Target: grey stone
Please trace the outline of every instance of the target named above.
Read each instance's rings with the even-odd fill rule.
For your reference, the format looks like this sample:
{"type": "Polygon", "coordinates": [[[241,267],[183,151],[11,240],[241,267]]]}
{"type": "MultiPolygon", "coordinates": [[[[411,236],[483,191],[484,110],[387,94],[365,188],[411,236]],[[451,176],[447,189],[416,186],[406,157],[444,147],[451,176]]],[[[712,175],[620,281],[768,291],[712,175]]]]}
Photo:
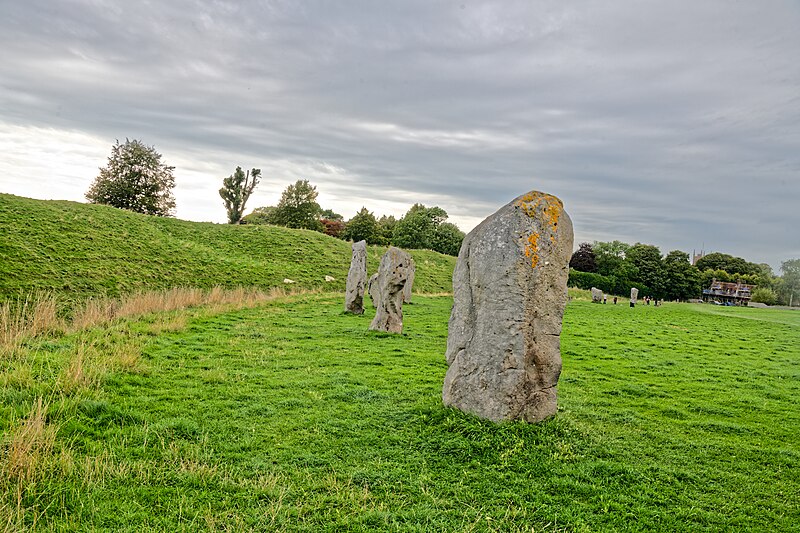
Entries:
{"type": "Polygon", "coordinates": [[[369,279],[367,286],[367,292],[368,292],[374,308],[377,308],[379,295],[377,289],[377,285],[376,281],[379,273],[374,273],[369,279]]]}
{"type": "Polygon", "coordinates": [[[366,241],[363,240],[352,244],[352,256],[346,284],[345,307],[345,311],[354,314],[364,314],[363,299],[367,274],[367,262],[366,241]]]}
{"type": "Polygon", "coordinates": [[[402,333],[402,322],[403,316],[402,311],[403,293],[404,287],[407,281],[411,258],[409,254],[395,247],[391,247],[382,257],[376,279],[373,284],[377,293],[377,307],[376,314],[370,326],[369,330],[384,331],[395,333],[402,333]]]}
{"type": "Polygon", "coordinates": [[[445,404],[493,421],[521,419],[530,422],[538,422],[555,414],[557,409],[557,383],[561,371],[560,338],[563,314],[567,301],[568,263],[572,253],[573,239],[572,223],[559,198],[534,191],[517,198],[480,223],[463,241],[453,276],[454,302],[449,324],[446,358],[448,366],[443,388],[443,400],[445,404]]]}
{"type": "Polygon", "coordinates": [[[592,302],[595,303],[601,303],[603,299],[603,291],[594,287],[591,288],[592,302]]]}
{"type": "Polygon", "coordinates": [[[632,287],[631,290],[630,298],[630,302],[633,306],[637,303],[638,295],[638,288],[632,287]]]}
{"type": "Polygon", "coordinates": [[[411,258],[406,285],[405,283],[403,294],[403,303],[407,304],[411,303],[413,283],[414,283],[416,266],[413,258],[411,258]]]}

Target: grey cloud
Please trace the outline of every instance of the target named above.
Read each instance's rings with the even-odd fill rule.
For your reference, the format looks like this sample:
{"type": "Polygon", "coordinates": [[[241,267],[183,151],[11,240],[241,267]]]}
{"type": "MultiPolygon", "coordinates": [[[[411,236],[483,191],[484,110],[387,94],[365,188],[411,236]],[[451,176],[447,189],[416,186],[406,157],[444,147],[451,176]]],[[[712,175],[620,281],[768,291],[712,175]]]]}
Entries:
{"type": "MultiPolygon", "coordinates": [[[[148,4],[93,1],[51,2],[37,0],[0,6],[0,122],[79,130],[110,139],[134,136],[180,154],[226,162],[245,160],[276,169],[312,169],[321,189],[338,188],[359,205],[419,196],[450,207],[451,215],[480,219],[521,192],[535,188],[561,195],[574,219],[578,239],[615,239],[651,242],[666,249],[708,246],[773,264],[798,253],[800,144],[800,64],[795,60],[800,47],[800,10],[795,3],[659,2],[590,3],[536,2],[163,2],[148,4]],[[330,174],[317,164],[342,170],[330,174]]],[[[193,198],[199,197],[204,184],[191,183],[193,198]]],[[[219,175],[205,185],[214,196],[219,175]]]]}

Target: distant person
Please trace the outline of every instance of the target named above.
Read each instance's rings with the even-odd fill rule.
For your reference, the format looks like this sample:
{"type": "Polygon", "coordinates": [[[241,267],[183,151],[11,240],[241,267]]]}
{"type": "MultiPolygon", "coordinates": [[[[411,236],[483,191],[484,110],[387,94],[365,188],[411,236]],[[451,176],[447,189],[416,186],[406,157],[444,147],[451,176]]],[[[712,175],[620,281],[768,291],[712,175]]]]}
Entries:
{"type": "Polygon", "coordinates": [[[607,295],[604,294],[603,299],[603,304],[606,304],[607,302],[607,295]]]}
{"type": "Polygon", "coordinates": [[[617,303],[617,297],[616,295],[613,299],[613,304],[616,305],[617,303]]]}

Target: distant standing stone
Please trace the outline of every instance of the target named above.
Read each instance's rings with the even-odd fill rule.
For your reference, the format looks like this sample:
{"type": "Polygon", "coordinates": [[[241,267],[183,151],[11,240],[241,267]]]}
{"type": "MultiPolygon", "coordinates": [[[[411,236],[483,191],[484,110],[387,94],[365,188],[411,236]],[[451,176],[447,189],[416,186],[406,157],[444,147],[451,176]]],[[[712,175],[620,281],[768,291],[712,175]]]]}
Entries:
{"type": "Polygon", "coordinates": [[[408,276],[412,256],[396,247],[391,247],[382,257],[376,279],[373,284],[377,293],[377,307],[376,314],[370,326],[369,330],[384,331],[395,333],[402,333],[402,312],[403,292],[408,276]]]}
{"type": "Polygon", "coordinates": [[[536,423],[555,414],[557,409],[557,384],[561,369],[560,338],[563,314],[567,301],[568,264],[573,246],[573,226],[559,198],[534,190],[515,199],[478,225],[463,241],[453,276],[454,302],[450,320],[446,356],[448,367],[443,388],[443,400],[445,404],[493,421],[520,419],[536,423]]]}
{"type": "Polygon", "coordinates": [[[630,307],[634,307],[637,302],[638,296],[638,288],[633,287],[631,288],[630,301],[630,307]]]}
{"type": "Polygon", "coordinates": [[[591,288],[592,302],[595,303],[601,303],[603,299],[603,291],[594,287],[591,288]]]}
{"type": "Polygon", "coordinates": [[[415,263],[411,257],[411,260],[408,273],[408,278],[404,287],[403,296],[403,304],[411,303],[412,295],[412,290],[415,277],[415,271],[416,267],[415,263]]]}
{"type": "Polygon", "coordinates": [[[364,314],[363,299],[366,282],[367,268],[367,264],[366,241],[363,240],[352,244],[352,256],[346,284],[345,307],[345,311],[354,314],[364,314]]]}
{"type": "Polygon", "coordinates": [[[374,308],[378,308],[378,301],[379,295],[377,289],[377,285],[376,281],[378,277],[378,273],[374,273],[369,279],[367,286],[367,292],[368,292],[374,308]]]}

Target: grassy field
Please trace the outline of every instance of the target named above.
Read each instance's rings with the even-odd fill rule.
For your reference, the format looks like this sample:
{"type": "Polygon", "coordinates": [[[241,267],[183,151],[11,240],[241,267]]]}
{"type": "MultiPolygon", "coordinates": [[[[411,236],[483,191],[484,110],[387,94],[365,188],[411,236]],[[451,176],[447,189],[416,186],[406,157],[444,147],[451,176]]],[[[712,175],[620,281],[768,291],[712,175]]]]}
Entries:
{"type": "MultiPolygon", "coordinates": [[[[284,285],[285,278],[295,281],[294,287],[305,289],[344,290],[351,255],[350,244],[316,232],[269,226],[233,226],[225,224],[200,223],[142,215],[110,207],[63,201],[40,201],[0,193],[0,303],[25,297],[38,291],[45,291],[76,302],[90,297],[105,296],[114,297],[142,290],[170,289],[176,287],[209,288],[216,286],[271,288],[284,285]],[[325,275],[337,278],[332,282],[325,282],[325,275]]],[[[416,291],[426,293],[450,292],[455,258],[424,250],[412,252],[417,265],[416,291]]],[[[384,248],[368,247],[368,264],[371,273],[376,271],[384,248]]]]}
{"type": "Polygon", "coordinates": [[[403,336],[367,332],[370,316],[343,315],[341,295],[284,296],[248,310],[192,309],[118,320],[107,326],[35,338],[6,351],[2,360],[3,496],[0,511],[7,529],[164,531],[226,530],[371,531],[791,531],[800,525],[800,312],[669,304],[659,308],[598,305],[574,298],[567,310],[561,346],[564,360],[558,416],[541,425],[487,423],[441,405],[449,297],[419,297],[407,308],[403,336]]]}

